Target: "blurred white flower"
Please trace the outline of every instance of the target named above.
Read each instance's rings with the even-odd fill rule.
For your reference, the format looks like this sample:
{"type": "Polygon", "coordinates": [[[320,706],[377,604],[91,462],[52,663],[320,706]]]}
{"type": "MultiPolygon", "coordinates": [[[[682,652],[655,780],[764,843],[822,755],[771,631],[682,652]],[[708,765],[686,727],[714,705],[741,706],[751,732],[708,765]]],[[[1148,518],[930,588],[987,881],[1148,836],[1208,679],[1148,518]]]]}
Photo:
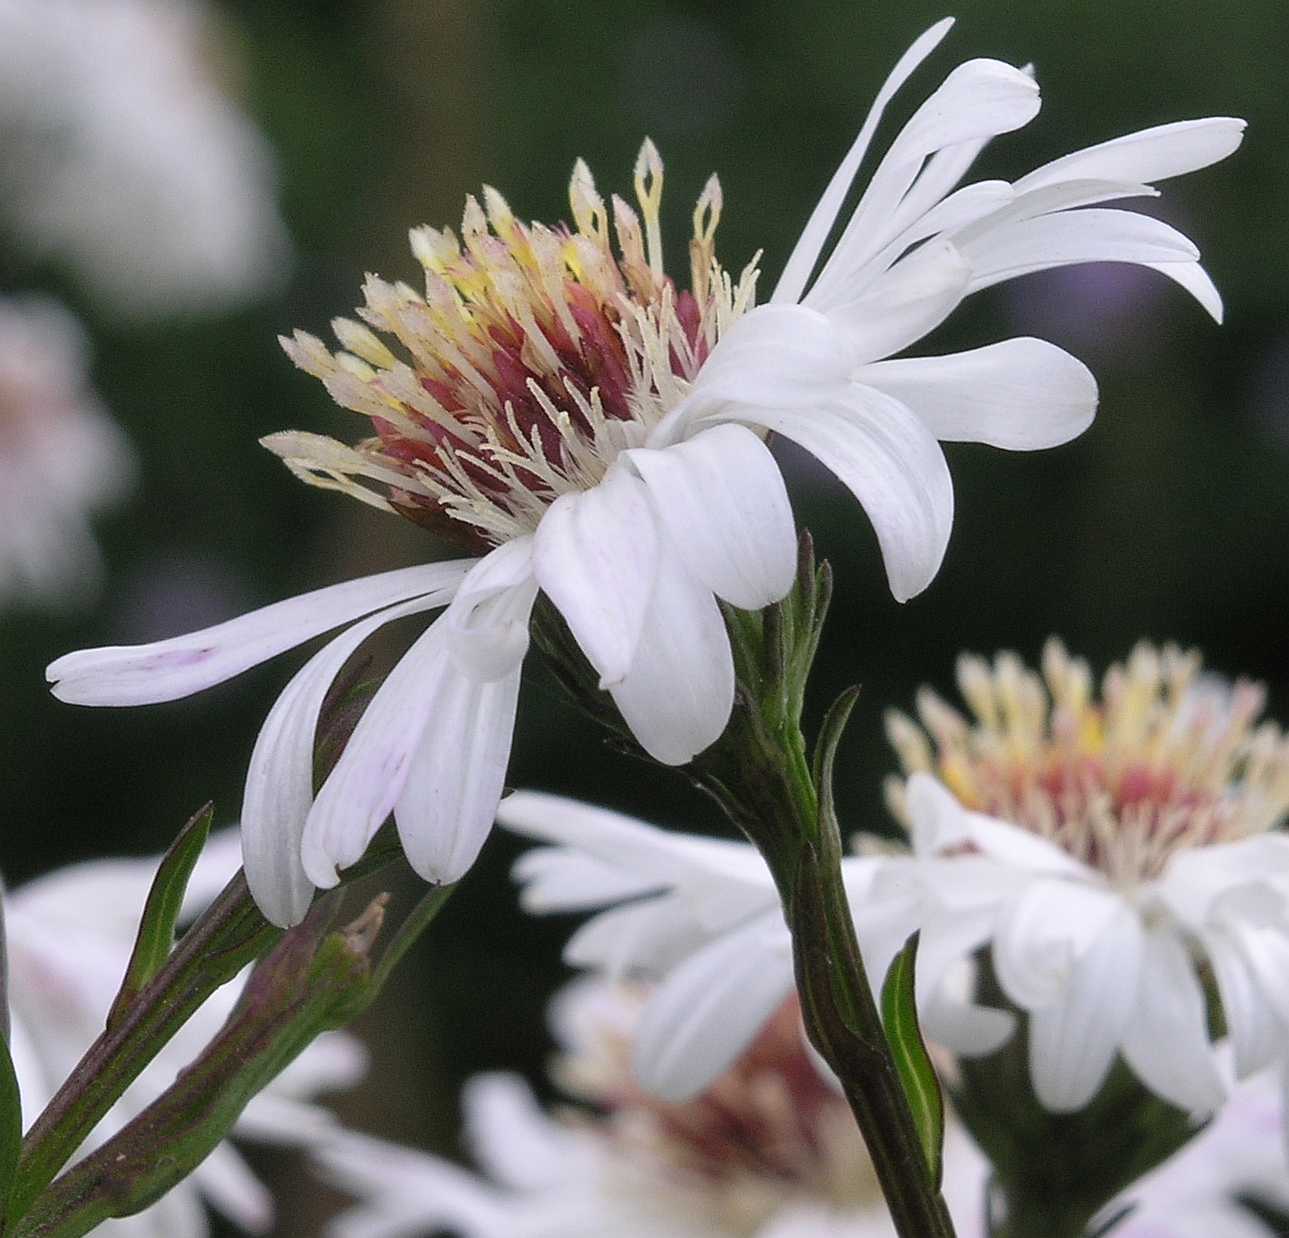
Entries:
{"type": "MultiPolygon", "coordinates": [[[[541,793],[518,791],[500,804],[498,822],[521,835],[557,845],[528,851],[515,865],[524,908],[535,913],[597,912],[571,936],[564,953],[568,964],[615,977],[644,977],[655,983],[634,1039],[634,1071],[642,1086],[661,1098],[682,1102],[708,1086],[736,1058],[793,991],[791,940],[769,870],[752,845],[663,830],[608,810],[541,793]]],[[[925,924],[919,954],[918,999],[927,1036],[953,1049],[984,1052],[998,1046],[1013,1030],[1009,1015],[972,1005],[952,968],[959,958],[957,924],[925,924]]],[[[919,922],[922,905],[901,891],[875,899],[872,882],[884,863],[877,855],[844,859],[843,873],[870,982],[879,988],[892,959],[919,922]]]]}
{"type": "Polygon", "coordinates": [[[1244,122],[1223,117],[1163,126],[1065,156],[1016,181],[956,185],[989,138],[1024,126],[1040,108],[1031,75],[992,59],[956,67],[895,138],[818,273],[811,278],[888,100],[949,29],[940,22],[901,59],[799,239],[769,304],[754,308],[755,265],[734,281],[714,259],[722,191],[712,178],[694,210],[690,289],[680,293],[665,271],[660,220],[663,168],[652,142],[643,145],[634,174],[640,214],[616,197],[607,205],[579,160],[569,190],[576,230],[521,224],[495,189],[468,200],[461,235],[424,227],[411,234],[427,291],[368,278],[360,322],[336,319],[339,354],[303,332],[283,345],[343,405],[369,417],[377,435],[355,448],[314,434],[288,433],[265,440],[302,479],[457,534],[483,557],[354,580],[170,642],[72,653],[48,668],[60,699],[91,705],[143,704],[192,694],[341,624],[353,624],[295,677],[266,721],[251,761],[243,810],[248,881],[267,917],[285,925],[302,917],[314,887],[332,887],[392,812],[409,862],[428,881],[454,881],[472,864],[492,824],[508,761],[530,614],[540,590],[551,600],[641,745],[660,763],[684,764],[722,735],[734,701],[733,659],[718,600],[754,610],[785,596],[795,575],[795,536],[784,483],[764,439],[779,432],[817,456],[850,487],[875,526],[894,596],[907,600],[935,577],[949,538],[954,497],[939,439],[1030,449],[1060,444],[1088,427],[1096,404],[1095,380],[1081,363],[1050,343],[1022,338],[951,356],[886,361],[931,331],[970,293],[1021,273],[1102,259],[1158,266],[1219,314],[1219,301],[1191,243],[1158,219],[1090,204],[1157,193],[1145,183],[1213,164],[1239,146],[1244,122]],[[311,783],[313,734],[327,685],[360,642],[388,621],[452,602],[385,680],[316,799],[311,783]]]}
{"type": "Polygon", "coordinates": [[[275,204],[275,175],[269,151],[260,133],[225,94],[216,81],[213,18],[203,0],[0,0],[0,146],[6,171],[0,190],[0,231],[25,253],[49,254],[76,271],[92,291],[122,313],[142,317],[225,307],[262,292],[279,278],[290,247],[275,204]]]}
{"type": "MultiPolygon", "coordinates": [[[[873,1169],[844,1099],[818,1075],[802,1047],[795,1004],[784,1005],[769,1019],[749,1048],[701,1094],[682,1104],[660,1102],[640,1090],[629,1066],[643,993],[633,988],[582,980],[560,994],[553,1006],[554,1031],[564,1050],[553,1074],[558,1085],[587,1106],[544,1113],[524,1082],[512,1075],[485,1075],[470,1081],[463,1097],[468,1145],[483,1178],[430,1155],[342,1133],[320,1154],[327,1179],[354,1193],[360,1203],[331,1224],[331,1238],[389,1238],[446,1227],[468,1238],[886,1238],[894,1234],[873,1169]]],[[[945,1159],[945,1195],[955,1216],[978,1216],[985,1171],[984,1160],[955,1125],[950,1126],[945,1159]]]]}
{"type": "MultiPolygon", "coordinates": [[[[11,1008],[11,1048],[21,1091],[25,1127],[36,1117],[99,1034],[127,964],[143,904],[156,869],[156,860],[112,859],[82,863],[47,874],[6,893],[5,914],[9,961],[8,996],[11,1008]]],[[[313,1043],[265,1090],[252,1100],[234,1129],[239,1137],[268,1144],[300,1147],[334,1134],[334,1118],[309,1099],[317,1093],[352,1086],[365,1071],[365,1055],[357,1042],[342,1033],[328,1033],[313,1043]]],[[[247,1231],[267,1234],[273,1225],[273,1200],[230,1143],[224,1142],[187,1179],[138,1216],[105,1223],[98,1232],[130,1238],[201,1238],[209,1231],[203,1200],[247,1231]]],[[[241,985],[236,981],[217,990],[161,1052],[91,1135],[84,1150],[97,1146],[160,1095],[218,1031],[234,1007],[241,985]]],[[[212,837],[192,876],[185,919],[210,900],[238,868],[236,832],[231,831],[212,837]]]]}
{"type": "Polygon", "coordinates": [[[1241,1197],[1248,1197],[1289,1216],[1289,1181],[1286,1177],[1280,1136],[1285,1122],[1283,1094],[1275,1073],[1263,1072],[1240,1084],[1208,1127],[1169,1160],[1142,1179],[1104,1211],[1108,1217],[1127,1205],[1134,1207],[1128,1218],[1110,1232],[1117,1238],[1280,1238],[1284,1231],[1274,1230],[1237,1201],[1241,1197]]]}
{"type": "Polygon", "coordinates": [[[1148,1088],[1180,1108],[1207,1115],[1221,1107],[1226,1091],[1211,1040],[1204,976],[1215,982],[1240,1078],[1285,1060],[1289,1045],[1289,837],[1277,828],[1289,803],[1289,744],[1275,725],[1259,723],[1262,689],[1243,681],[1227,688],[1198,678],[1199,655],[1139,644],[1126,664],[1109,668],[1097,699],[1087,665],[1049,642],[1041,679],[1007,654],[992,669],[974,657],[959,662],[959,683],[975,717],[970,722],[928,692],[919,699],[921,717],[934,742],[904,716],[893,716],[889,727],[911,779],[891,796],[911,825],[915,859],[890,861],[873,888],[923,899],[922,919],[957,925],[956,951],[963,957],[986,945],[1006,997],[1028,1014],[1030,1063],[1035,1092],[1046,1107],[1060,1112],[1081,1109],[1096,1093],[1118,1053],[1148,1088]]]}
{"type": "Polygon", "coordinates": [[[77,321],[57,303],[37,297],[0,298],[0,606],[18,602],[58,610],[93,596],[101,575],[100,555],[89,524],[91,514],[124,493],[132,477],[135,463],[128,443],[89,385],[87,343],[77,321]]]}

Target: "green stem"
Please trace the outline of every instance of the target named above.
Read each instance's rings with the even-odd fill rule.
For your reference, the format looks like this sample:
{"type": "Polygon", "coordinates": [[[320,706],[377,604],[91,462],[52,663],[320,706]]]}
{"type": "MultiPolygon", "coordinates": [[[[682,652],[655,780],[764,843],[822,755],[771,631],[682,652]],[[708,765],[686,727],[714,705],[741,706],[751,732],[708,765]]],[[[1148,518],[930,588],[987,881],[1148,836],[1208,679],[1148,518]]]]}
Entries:
{"type": "MultiPolygon", "coordinates": [[[[859,948],[843,880],[840,848],[824,829],[818,846],[809,842],[797,857],[793,897],[785,909],[793,939],[796,980],[806,1029],[813,1044],[838,1077],[869,1151],[899,1238],[954,1238],[952,1221],[925,1159],[921,1139],[891,1052],[859,948]]],[[[816,833],[816,822],[799,822],[803,832],[816,833]]]]}
{"type": "Polygon", "coordinates": [[[282,934],[265,920],[251,898],[240,870],[206,911],[181,938],[169,960],[139,994],[126,1013],[93,1044],[26,1135],[8,1213],[9,1223],[22,1216],[127,1088],[210,995],[271,946],[282,934]]]}

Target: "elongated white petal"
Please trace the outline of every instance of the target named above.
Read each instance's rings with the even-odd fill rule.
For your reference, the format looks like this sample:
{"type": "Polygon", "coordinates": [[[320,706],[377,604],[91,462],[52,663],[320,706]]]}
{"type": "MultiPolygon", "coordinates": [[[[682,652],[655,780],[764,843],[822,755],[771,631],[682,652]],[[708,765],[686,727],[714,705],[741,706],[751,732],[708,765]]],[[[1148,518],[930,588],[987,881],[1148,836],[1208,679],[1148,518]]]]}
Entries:
{"type": "Polygon", "coordinates": [[[338,869],[355,863],[399,799],[443,676],[455,672],[443,619],[439,618],[404,654],[371,700],[341,756],[319,792],[307,818],[301,845],[301,858],[306,873],[315,886],[328,889],[338,883],[338,869]]]}
{"type": "Polygon", "coordinates": [[[889,101],[927,56],[938,46],[953,24],[952,17],[938,22],[920,36],[899,60],[879,91],[855,141],[835,172],[793,250],[770,300],[774,303],[789,303],[799,301],[882,116],[889,101]]]}
{"type": "Polygon", "coordinates": [[[1013,189],[1011,200],[991,213],[981,216],[957,231],[952,239],[966,250],[975,239],[1020,221],[1076,208],[1132,197],[1159,197],[1159,191],[1142,183],[1096,180],[1077,180],[1040,187],[1020,194],[1013,189]]]}
{"type": "Polygon", "coordinates": [[[307,912],[314,890],[301,861],[301,842],[306,819],[313,801],[313,759],[316,728],[322,703],[334,678],[364,640],[386,623],[448,602],[447,590],[382,611],[352,626],[311,658],[281,693],[261,728],[248,768],[241,821],[243,862],[250,890],[262,912],[272,923],[285,928],[299,922],[307,912]]]}
{"type": "Polygon", "coordinates": [[[313,1157],[332,1183],[361,1202],[328,1223],[327,1238],[389,1238],[393,1235],[415,1235],[447,1226],[478,1234],[504,1234],[512,1214],[501,1197],[475,1174],[419,1151],[346,1131],[317,1150],[313,1157]]]}
{"type": "Polygon", "coordinates": [[[542,847],[525,852],[515,863],[511,874],[521,887],[520,906],[531,915],[563,911],[576,912],[589,911],[611,904],[635,898],[658,888],[657,881],[639,877],[593,857],[565,848],[542,847]]]}
{"type": "Polygon", "coordinates": [[[218,1145],[200,1164],[193,1174],[193,1182],[212,1206],[246,1233],[263,1234],[270,1231],[274,1217],[274,1203],[272,1193],[257,1179],[241,1156],[228,1141],[218,1145]]]}
{"type": "Polygon", "coordinates": [[[1228,157],[1241,143],[1246,122],[1240,119],[1216,117],[1164,124],[1097,144],[1049,162],[1018,180],[1015,187],[1021,192],[1057,182],[1085,178],[1120,179],[1152,183],[1203,168],[1228,157]]]}
{"type": "Polygon", "coordinates": [[[650,602],[658,568],[659,540],[653,513],[643,482],[622,467],[611,467],[599,485],[581,494],[565,494],[553,503],[542,519],[535,536],[533,566],[538,583],[562,614],[576,640],[601,677],[601,688],[620,682],[630,669],[650,602]]]}
{"type": "Polygon", "coordinates": [[[1115,918],[1121,905],[1115,895],[1077,882],[1048,878],[1034,879],[1001,915],[993,947],[993,963],[1000,985],[1010,999],[1025,1010],[1060,1006],[1079,961],[1115,918]]]}
{"type": "Polygon", "coordinates": [[[1032,1012],[1029,1020],[1031,1072],[1036,1093],[1045,1107],[1055,1112],[1074,1112],[1088,1104],[1104,1080],[1134,1009],[1137,994],[1142,932],[1136,912],[1120,905],[1095,940],[1074,965],[1059,1000],[1032,1012]]]}
{"type": "Polygon", "coordinates": [[[669,1102],[684,1102],[701,1092],[729,1067],[792,990],[791,946],[781,916],[773,913],[736,932],[720,937],[670,974],[649,1000],[639,1024],[633,1058],[637,1079],[645,1090],[669,1102]]]}
{"type": "Polygon", "coordinates": [[[581,926],[570,936],[563,953],[564,961],[571,966],[600,972],[615,980],[642,974],[658,980],[712,938],[696,921],[687,902],[681,895],[669,894],[659,897],[631,902],[606,910],[581,926]]]}
{"type": "Polygon", "coordinates": [[[911,824],[911,840],[915,854],[923,858],[929,858],[948,849],[961,847],[969,841],[967,811],[934,775],[919,771],[909,778],[906,787],[906,802],[911,824]]]}
{"type": "Polygon", "coordinates": [[[957,248],[946,240],[932,240],[883,274],[856,300],[830,305],[827,311],[832,321],[844,330],[850,340],[858,363],[880,359],[898,352],[926,335],[948,317],[965,295],[974,272],[957,248]]]}
{"type": "Polygon", "coordinates": [[[940,441],[980,442],[1010,450],[1031,450],[1055,446],[1073,439],[1086,430],[1093,420],[1098,398],[1096,380],[1085,365],[1059,347],[1035,338],[1016,338],[971,351],[945,356],[884,361],[868,365],[858,372],[857,380],[887,393],[912,409],[940,441]]]}
{"type": "Polygon", "coordinates": [[[699,372],[688,403],[699,413],[708,413],[724,402],[767,404],[791,408],[808,408],[831,396],[853,371],[857,359],[847,337],[826,317],[814,309],[793,305],[764,305],[749,311],[725,334],[699,372]]]}
{"type": "MultiPolygon", "coordinates": [[[[727,893],[737,887],[750,901],[748,907],[772,905],[776,896],[767,868],[753,848],[742,843],[665,830],[612,810],[541,792],[517,791],[502,802],[497,813],[498,822],[513,832],[589,854],[631,876],[661,888],[700,880],[718,885],[727,893]]],[[[524,860],[517,862],[517,876],[524,860]]]]}
{"type": "Polygon", "coordinates": [[[496,548],[474,565],[461,583],[445,618],[451,652],[459,667],[481,681],[508,676],[525,656],[529,642],[529,619],[537,588],[532,565],[532,537],[519,537],[496,548]]]}
{"type": "Polygon", "coordinates": [[[1040,106],[1039,89],[1032,77],[1020,70],[997,60],[977,59],[960,64],[911,117],[878,166],[846,228],[807,298],[810,304],[833,303],[850,283],[862,279],[863,268],[906,223],[897,210],[902,199],[910,190],[927,157],[945,148],[992,137],[1021,127],[1036,115],[1040,106]]]}
{"type": "Polygon", "coordinates": [[[46,671],[54,695],[65,702],[89,705],[131,705],[156,703],[186,696],[226,680],[328,630],[390,604],[454,586],[475,560],[459,560],[418,566],[344,582],[271,605],[204,630],[147,645],[98,648],[71,653],[54,661],[46,671]]]}
{"type": "Polygon", "coordinates": [[[1122,1052],[1129,1066],[1153,1092],[1179,1107],[1196,1113],[1211,1114],[1223,1103],[1225,1092],[1208,1035],[1206,999],[1188,952],[1171,930],[1155,929],[1145,933],[1142,950],[1139,991],[1134,1013],[1123,1035],[1122,1052]]]}
{"type": "MultiPolygon", "coordinates": [[[[982,218],[995,214],[1014,200],[1014,192],[1011,185],[1004,181],[983,181],[966,186],[944,198],[930,209],[911,216],[912,222],[894,237],[874,259],[871,265],[875,274],[888,269],[917,242],[943,232],[950,241],[957,232],[982,218]]],[[[900,215],[906,214],[902,206],[900,215]]]]}
{"type": "Polygon", "coordinates": [[[1243,1078],[1267,1067],[1284,1051],[1284,1032],[1231,933],[1222,929],[1204,932],[1202,940],[1217,983],[1223,1011],[1234,1049],[1236,1076],[1243,1078]]]}
{"type": "Polygon", "coordinates": [[[442,883],[458,880],[471,867],[494,821],[503,786],[512,742],[521,671],[517,665],[507,676],[483,682],[453,667],[445,668],[437,686],[431,711],[394,812],[403,851],[414,870],[428,881],[442,883]]]}
{"type": "Polygon", "coordinates": [[[728,423],[707,429],[685,442],[663,450],[640,449],[624,453],[647,486],[661,525],[669,535],[669,542],[698,581],[734,606],[756,611],[783,597],[791,587],[796,571],[796,541],[791,507],[778,465],[761,438],[745,427],[728,423]]]}
{"type": "Polygon", "coordinates": [[[988,857],[1029,873],[1063,876],[1093,883],[1100,882],[1096,871],[1075,858],[1058,845],[1030,831],[981,813],[968,813],[966,820],[967,836],[972,845],[988,857]]]}
{"type": "Polygon", "coordinates": [[[714,742],[724,730],[732,710],[735,683],[732,654],[724,619],[710,589],[693,576],[669,541],[661,555],[650,609],[628,674],[610,689],[616,705],[639,743],[659,762],[676,765],[686,763],[714,742]]]}
{"type": "Polygon", "coordinates": [[[1146,265],[1171,279],[1191,294],[1218,324],[1222,323],[1224,315],[1223,300],[1213,281],[1200,263],[1147,263],[1146,265]]]}
{"type": "Polygon", "coordinates": [[[943,990],[936,990],[921,1011],[921,1022],[924,1033],[932,1041],[963,1057],[988,1056],[1004,1045],[1016,1031],[1017,1021],[1013,1012],[988,1007],[949,995],[943,990]]]}
{"type": "Polygon", "coordinates": [[[893,595],[904,602],[926,587],[934,577],[944,556],[952,523],[953,495],[947,464],[935,438],[919,418],[901,403],[871,388],[853,385],[842,402],[805,412],[773,408],[726,409],[727,416],[779,432],[813,454],[847,486],[863,506],[877,534],[893,595]]]}
{"type": "Polygon", "coordinates": [[[1129,211],[1091,208],[1069,212],[1058,212],[1016,222],[988,232],[963,245],[963,252],[973,269],[969,290],[974,292],[1018,275],[1060,266],[1099,261],[1117,261],[1148,265],[1156,263],[1191,262],[1198,258],[1198,250],[1183,235],[1161,221],[1129,211]]]}
{"type": "Polygon", "coordinates": [[[570,1156],[576,1156],[576,1137],[568,1127],[546,1116],[529,1086],[520,1076],[503,1072],[491,1072],[471,1077],[463,1087],[462,1098],[465,1134],[473,1159],[495,1181],[514,1190],[533,1191],[568,1180],[570,1156]]]}

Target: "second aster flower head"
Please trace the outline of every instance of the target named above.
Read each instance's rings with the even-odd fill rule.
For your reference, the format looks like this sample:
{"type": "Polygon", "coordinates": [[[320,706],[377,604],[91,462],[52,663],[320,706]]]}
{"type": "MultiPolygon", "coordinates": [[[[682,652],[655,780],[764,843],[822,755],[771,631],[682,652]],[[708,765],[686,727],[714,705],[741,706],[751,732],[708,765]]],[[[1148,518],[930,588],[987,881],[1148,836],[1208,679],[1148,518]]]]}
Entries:
{"type": "Polygon", "coordinates": [[[660,233],[662,162],[647,143],[636,166],[637,209],[602,196],[581,164],[570,187],[571,225],[522,224],[496,192],[468,205],[461,236],[420,228],[412,239],[425,271],[424,291],[370,279],[360,321],[338,321],[341,353],[299,334],[287,350],[375,431],[356,447],[297,432],[267,441],[301,477],[435,526],[459,528],[475,557],[351,581],[159,645],[72,653],[48,669],[61,698],[87,704],[135,704],[189,695],[341,624],[352,624],[295,677],[268,717],[251,760],[243,816],[247,875],[258,902],[278,924],[300,919],[315,888],[334,885],[392,811],[409,861],[428,880],[453,881],[471,865],[492,822],[505,774],[531,611],[539,590],[552,602],[641,746],[660,763],[684,764],[722,735],[735,699],[733,660],[719,602],[756,610],[785,596],[797,566],[792,512],[767,436],[780,433],[815,455],[856,495],[874,526],[893,594],[903,601],[928,586],[950,537],[954,496],[939,440],[975,440],[1017,450],[1056,445],[1085,430],[1095,410],[1096,384],[1083,364],[1052,344],[1024,337],[949,356],[888,360],[935,328],[969,293],[1019,274],[1082,261],[1127,261],[1159,268],[1219,315],[1220,302],[1191,242],[1158,220],[1093,204],[1156,193],[1149,183],[1208,165],[1238,147],[1244,122],[1220,118],[1162,126],[1061,157],[1014,183],[987,179],[956,187],[985,144],[1037,115],[1039,91],[1030,74],[992,59],[956,67],[896,135],[831,248],[827,244],[888,101],[949,30],[944,21],[923,35],[898,63],[803,231],[767,303],[754,306],[755,264],[732,279],[714,257],[721,191],[712,180],[697,201],[687,290],[668,275],[660,233]],[[334,771],[315,798],[311,782],[313,734],[327,686],[361,642],[386,621],[447,606],[378,690],[334,771]]]}
{"type": "MultiPolygon", "coordinates": [[[[1200,654],[1171,645],[1139,644],[1125,662],[1111,665],[1097,690],[1087,662],[1073,657],[1054,639],[1044,648],[1041,674],[1027,668],[1014,654],[999,654],[993,666],[969,654],[958,661],[958,686],[971,712],[967,718],[926,688],[918,696],[918,712],[924,731],[898,711],[888,715],[888,731],[908,775],[921,770],[937,775],[967,809],[993,816],[1045,837],[1122,889],[1130,889],[1160,876],[1173,856],[1183,851],[1260,835],[1277,824],[1289,808],[1289,744],[1276,724],[1260,719],[1266,690],[1245,679],[1232,684],[1202,675],[1200,654]]],[[[903,815],[901,782],[888,783],[896,813],[903,815]]]]}
{"type": "Polygon", "coordinates": [[[1036,1095],[1052,1111],[1074,1111],[1089,1103],[1119,1055],[1147,1088],[1180,1109],[1211,1114],[1228,1091],[1214,1048],[1215,1025],[1229,1033],[1239,1077],[1289,1060],[1289,837],[1281,827],[1289,804],[1289,741],[1273,723],[1261,721],[1262,688],[1203,677],[1197,653],[1141,643],[1124,663],[1111,666],[1096,691],[1088,666],[1051,641],[1039,676],[1008,653],[989,664],[968,656],[959,662],[959,687],[972,712],[969,719],[926,690],[918,701],[922,727],[895,713],[887,726],[910,778],[892,782],[890,799],[910,830],[915,859],[891,861],[888,888],[919,892],[919,920],[949,957],[987,948],[1001,990],[1029,1019],[1028,1054],[1036,1095]]]}

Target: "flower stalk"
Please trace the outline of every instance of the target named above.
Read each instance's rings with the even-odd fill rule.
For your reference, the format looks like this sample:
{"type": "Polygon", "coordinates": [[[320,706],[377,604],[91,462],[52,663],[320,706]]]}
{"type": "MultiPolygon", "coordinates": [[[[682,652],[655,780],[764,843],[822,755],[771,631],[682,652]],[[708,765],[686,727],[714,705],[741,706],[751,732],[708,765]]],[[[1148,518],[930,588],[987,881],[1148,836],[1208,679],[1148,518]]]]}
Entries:
{"type": "MultiPolygon", "coordinates": [[[[738,685],[733,713],[724,736],[685,768],[697,786],[709,794],[763,855],[776,883],[793,940],[795,974],[808,1036],[839,1079],[869,1150],[899,1238],[953,1238],[953,1226],[924,1152],[919,1128],[899,1076],[860,953],[842,877],[842,844],[831,802],[831,752],[855,697],[851,693],[835,711],[813,766],[800,725],[806,686],[830,600],[832,581],[828,564],[816,565],[809,534],[801,538],[796,585],[783,601],[758,613],[725,608],[738,685]]],[[[558,679],[589,714],[613,730],[626,751],[639,752],[553,611],[537,609],[533,638],[550,657],[558,679]]]]}

